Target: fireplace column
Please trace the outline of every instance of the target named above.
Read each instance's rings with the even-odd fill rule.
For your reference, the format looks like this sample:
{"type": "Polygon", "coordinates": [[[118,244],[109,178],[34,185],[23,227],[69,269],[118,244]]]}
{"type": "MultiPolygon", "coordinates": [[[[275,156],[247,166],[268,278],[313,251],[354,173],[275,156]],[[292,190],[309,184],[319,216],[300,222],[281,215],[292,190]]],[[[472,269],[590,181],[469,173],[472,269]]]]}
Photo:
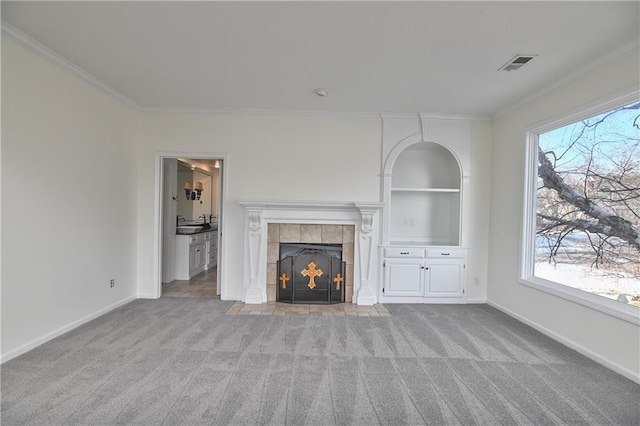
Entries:
{"type": "Polygon", "coordinates": [[[379,203],[373,204],[355,203],[355,207],[359,209],[361,217],[360,224],[358,231],[359,251],[360,284],[357,296],[357,305],[372,305],[377,302],[376,291],[376,283],[374,277],[373,269],[377,263],[377,247],[379,243],[379,239],[377,221],[380,208],[379,203]]]}
{"type": "Polygon", "coordinates": [[[247,243],[245,249],[245,255],[248,260],[248,265],[249,285],[245,291],[244,302],[248,304],[260,304],[266,301],[266,290],[262,282],[262,278],[266,272],[260,270],[264,267],[266,256],[263,247],[266,240],[264,237],[265,231],[262,216],[262,206],[256,206],[247,208],[247,225],[245,228],[245,240],[247,243]]]}

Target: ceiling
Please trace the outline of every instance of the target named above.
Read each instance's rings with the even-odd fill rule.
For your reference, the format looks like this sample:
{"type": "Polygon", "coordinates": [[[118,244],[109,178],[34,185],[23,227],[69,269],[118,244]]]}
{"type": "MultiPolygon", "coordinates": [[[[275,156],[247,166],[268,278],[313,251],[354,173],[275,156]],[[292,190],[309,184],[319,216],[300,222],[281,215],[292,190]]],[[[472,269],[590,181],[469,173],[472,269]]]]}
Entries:
{"type": "Polygon", "coordinates": [[[17,29],[79,67],[142,109],[323,111],[348,112],[415,112],[493,116],[544,90],[620,50],[637,48],[640,35],[640,2],[477,1],[369,2],[270,2],[181,2],[92,2],[20,2],[2,1],[3,28],[17,29]],[[497,70],[517,54],[539,55],[519,70],[509,72],[497,70]],[[313,94],[315,88],[327,88],[329,95],[322,98],[313,94]]]}
{"type": "Polygon", "coordinates": [[[178,163],[178,170],[181,171],[197,170],[206,174],[210,174],[214,173],[214,169],[221,167],[223,163],[223,159],[206,159],[178,158],[177,165],[178,163]]]}

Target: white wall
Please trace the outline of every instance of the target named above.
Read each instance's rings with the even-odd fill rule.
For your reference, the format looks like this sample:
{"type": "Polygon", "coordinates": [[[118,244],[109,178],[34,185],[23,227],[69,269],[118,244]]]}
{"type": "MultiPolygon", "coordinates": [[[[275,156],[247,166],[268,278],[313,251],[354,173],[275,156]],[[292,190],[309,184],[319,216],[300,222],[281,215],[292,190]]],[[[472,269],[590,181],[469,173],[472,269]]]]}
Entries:
{"type": "Polygon", "coordinates": [[[225,273],[222,298],[240,300],[243,295],[243,250],[244,212],[238,201],[265,199],[335,201],[379,201],[380,145],[380,122],[376,116],[353,117],[296,115],[251,115],[142,113],[138,180],[140,187],[138,230],[138,294],[143,297],[153,297],[156,290],[154,270],[153,247],[156,228],[154,221],[154,191],[156,186],[155,161],[157,152],[179,152],[190,158],[199,158],[189,153],[221,153],[227,156],[224,164],[227,189],[221,249],[224,253],[222,268],[225,273]]]}
{"type": "MultiPolygon", "coordinates": [[[[225,273],[222,298],[240,300],[243,296],[243,254],[244,212],[237,202],[244,200],[276,199],[283,200],[340,201],[380,201],[381,169],[381,120],[374,116],[329,116],[294,114],[255,115],[200,113],[142,113],[139,167],[140,196],[139,205],[139,265],[139,297],[157,297],[154,270],[153,246],[156,229],[154,218],[155,156],[159,153],[180,153],[189,158],[196,158],[199,153],[226,154],[227,201],[221,249],[225,253],[222,268],[225,273]]],[[[486,301],[491,137],[492,124],[488,122],[474,122],[472,128],[472,180],[471,215],[468,298],[475,303],[486,301]]]]}
{"type": "Polygon", "coordinates": [[[472,303],[485,303],[487,299],[487,293],[488,281],[487,277],[490,205],[491,183],[492,123],[480,121],[472,123],[471,136],[471,164],[469,220],[469,244],[470,250],[468,255],[467,276],[467,302],[472,303]]]}
{"type": "Polygon", "coordinates": [[[525,149],[525,128],[542,121],[574,112],[603,98],[633,87],[637,88],[639,83],[639,60],[637,51],[631,51],[623,57],[564,86],[538,98],[496,120],[494,124],[494,140],[492,162],[491,233],[490,245],[488,298],[491,303],[541,329],[593,358],[597,359],[629,377],[640,378],[640,328],[636,325],[522,285],[517,282],[522,216],[525,149]]]}
{"type": "Polygon", "coordinates": [[[17,45],[12,39],[2,37],[2,346],[2,359],[6,360],[135,296],[136,292],[136,193],[135,148],[138,135],[138,113],[51,63],[17,45]],[[108,282],[114,277],[117,285],[111,289],[108,282]]]}

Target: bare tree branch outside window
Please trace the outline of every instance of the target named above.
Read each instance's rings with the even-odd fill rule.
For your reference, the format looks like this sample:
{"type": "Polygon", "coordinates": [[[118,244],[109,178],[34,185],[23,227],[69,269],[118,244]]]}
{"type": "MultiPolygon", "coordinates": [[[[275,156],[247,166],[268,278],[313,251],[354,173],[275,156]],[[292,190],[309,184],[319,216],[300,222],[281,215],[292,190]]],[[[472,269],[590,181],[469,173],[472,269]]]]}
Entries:
{"type": "Polygon", "coordinates": [[[536,246],[536,276],[640,306],[640,103],[634,103],[539,135],[536,246]]]}

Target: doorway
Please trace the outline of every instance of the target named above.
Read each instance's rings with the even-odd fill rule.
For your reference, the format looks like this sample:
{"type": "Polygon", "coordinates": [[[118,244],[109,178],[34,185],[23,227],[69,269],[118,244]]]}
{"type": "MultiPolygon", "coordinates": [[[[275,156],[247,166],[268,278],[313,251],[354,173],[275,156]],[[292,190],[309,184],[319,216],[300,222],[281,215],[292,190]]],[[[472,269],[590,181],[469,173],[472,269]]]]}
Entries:
{"type": "Polygon", "coordinates": [[[158,221],[157,234],[157,250],[158,267],[156,297],[192,297],[219,298],[223,291],[223,275],[222,261],[224,257],[222,230],[224,226],[225,174],[226,156],[217,154],[159,154],[157,158],[158,193],[157,214],[158,221]]]}

